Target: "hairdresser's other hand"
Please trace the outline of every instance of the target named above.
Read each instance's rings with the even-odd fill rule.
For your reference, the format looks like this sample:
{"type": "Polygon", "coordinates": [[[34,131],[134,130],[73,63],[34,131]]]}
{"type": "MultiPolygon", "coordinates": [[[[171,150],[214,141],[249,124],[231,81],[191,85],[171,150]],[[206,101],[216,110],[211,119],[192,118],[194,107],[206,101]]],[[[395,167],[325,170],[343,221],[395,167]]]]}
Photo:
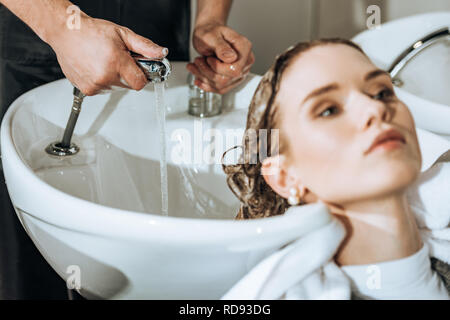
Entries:
{"type": "Polygon", "coordinates": [[[189,63],[187,68],[196,78],[195,84],[203,90],[223,94],[229,91],[241,83],[249,73],[255,59],[252,49],[252,44],[249,40],[232,29],[220,23],[207,23],[195,26],[193,37],[193,46],[201,56],[196,58],[193,63],[189,63]]]}
{"type": "Polygon", "coordinates": [[[48,40],[48,44],[53,48],[63,72],[70,82],[77,87],[86,95],[94,95],[104,90],[109,90],[112,86],[116,86],[140,90],[146,85],[147,80],[144,74],[130,55],[129,50],[147,57],[163,58],[167,54],[168,50],[155,44],[150,40],[136,34],[129,29],[104,20],[92,18],[82,13],[78,29],[60,28],[52,33],[48,40]]]}

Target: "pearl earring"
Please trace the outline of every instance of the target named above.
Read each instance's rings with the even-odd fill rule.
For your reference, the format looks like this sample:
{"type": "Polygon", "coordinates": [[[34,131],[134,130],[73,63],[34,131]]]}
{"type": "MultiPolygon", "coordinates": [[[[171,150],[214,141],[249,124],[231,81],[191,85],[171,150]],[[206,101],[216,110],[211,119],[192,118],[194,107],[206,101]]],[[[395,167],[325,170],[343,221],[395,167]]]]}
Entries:
{"type": "Polygon", "coordinates": [[[290,195],[288,198],[288,203],[293,206],[296,205],[298,205],[300,203],[300,199],[298,189],[293,187],[289,189],[290,195]]]}

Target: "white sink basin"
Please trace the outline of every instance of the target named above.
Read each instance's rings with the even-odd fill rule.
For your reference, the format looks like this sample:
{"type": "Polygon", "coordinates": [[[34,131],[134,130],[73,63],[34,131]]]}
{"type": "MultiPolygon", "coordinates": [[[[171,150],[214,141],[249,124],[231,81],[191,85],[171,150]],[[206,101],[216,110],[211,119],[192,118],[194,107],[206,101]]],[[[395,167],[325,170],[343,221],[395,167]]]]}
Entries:
{"type": "MultiPolygon", "coordinates": [[[[424,50],[408,63],[401,75],[403,82],[402,87],[396,87],[397,96],[410,108],[418,127],[431,131],[450,139],[450,38],[424,50]]],[[[450,27],[450,12],[435,12],[408,17],[382,24],[380,28],[365,31],[357,35],[353,40],[360,45],[378,67],[387,70],[399,55],[418,40],[443,27],[450,27]]]]}
{"type": "MultiPolygon", "coordinates": [[[[49,156],[43,151],[47,144],[61,138],[72,103],[72,88],[68,80],[60,80],[30,91],[15,101],[2,121],[1,136],[2,161],[9,192],[18,216],[27,232],[43,255],[62,278],[69,279],[79,269],[80,293],[88,298],[138,299],[218,299],[267,253],[307,232],[327,223],[329,215],[322,205],[305,206],[303,215],[274,217],[249,221],[234,221],[238,203],[228,188],[220,164],[189,164],[183,170],[169,162],[169,217],[160,215],[161,202],[158,137],[158,127],[154,111],[154,93],[152,85],[140,92],[120,91],[105,95],[85,98],[73,140],[81,147],[81,152],[69,159],[59,160],[49,156]]],[[[248,104],[259,80],[259,76],[251,76],[247,82],[226,97],[227,110],[222,116],[201,120],[187,115],[188,88],[185,84],[187,75],[184,63],[175,63],[166,94],[166,104],[171,109],[167,118],[167,129],[169,142],[173,133],[183,129],[194,137],[200,123],[203,127],[203,133],[209,128],[217,128],[224,134],[228,129],[244,129],[248,104]]],[[[236,141],[227,141],[224,149],[242,141],[239,134],[236,141]]],[[[177,142],[172,141],[168,148],[168,161],[173,148],[177,142]]]]}

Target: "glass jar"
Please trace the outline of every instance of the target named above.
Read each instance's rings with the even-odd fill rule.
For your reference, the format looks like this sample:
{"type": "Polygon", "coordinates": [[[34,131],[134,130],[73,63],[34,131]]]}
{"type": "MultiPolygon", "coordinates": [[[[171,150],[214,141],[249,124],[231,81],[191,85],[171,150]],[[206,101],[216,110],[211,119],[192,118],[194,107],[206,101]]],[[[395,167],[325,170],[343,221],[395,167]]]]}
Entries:
{"type": "Polygon", "coordinates": [[[194,84],[195,78],[190,72],[188,76],[189,92],[188,113],[191,115],[202,118],[216,116],[222,112],[222,95],[215,93],[211,92],[207,92],[201,89],[194,84]]]}

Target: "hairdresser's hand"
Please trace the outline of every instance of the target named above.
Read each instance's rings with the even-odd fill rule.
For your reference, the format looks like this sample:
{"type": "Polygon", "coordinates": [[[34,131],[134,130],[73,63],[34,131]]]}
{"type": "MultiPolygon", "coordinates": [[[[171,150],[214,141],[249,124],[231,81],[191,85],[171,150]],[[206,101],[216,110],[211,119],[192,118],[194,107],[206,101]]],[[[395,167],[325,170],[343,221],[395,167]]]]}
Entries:
{"type": "Polygon", "coordinates": [[[86,95],[94,95],[113,86],[117,86],[139,90],[143,88],[147,82],[145,75],[128,52],[132,51],[147,57],[163,58],[167,54],[168,50],[155,44],[150,40],[140,36],[128,29],[105,20],[92,18],[83,14],[81,18],[80,29],[61,28],[49,36],[48,43],[54,50],[63,72],[72,84],[76,86],[86,95]]]}
{"type": "Polygon", "coordinates": [[[220,23],[208,23],[195,26],[193,37],[193,46],[202,57],[195,58],[194,63],[188,63],[187,69],[196,76],[196,80],[195,84],[203,90],[222,94],[229,91],[241,83],[248,74],[255,60],[251,42],[246,38],[230,28],[220,23]]]}

